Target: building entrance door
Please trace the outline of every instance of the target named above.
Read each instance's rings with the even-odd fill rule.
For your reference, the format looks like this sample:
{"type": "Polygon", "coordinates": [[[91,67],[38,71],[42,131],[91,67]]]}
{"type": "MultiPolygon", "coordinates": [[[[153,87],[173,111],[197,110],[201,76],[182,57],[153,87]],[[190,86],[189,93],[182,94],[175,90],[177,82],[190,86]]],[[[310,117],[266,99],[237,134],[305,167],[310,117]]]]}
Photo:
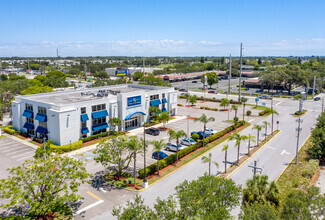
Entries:
{"type": "Polygon", "coordinates": [[[128,120],[125,121],[125,130],[129,130],[137,127],[140,127],[140,116],[135,116],[137,117],[133,117],[128,120]]]}

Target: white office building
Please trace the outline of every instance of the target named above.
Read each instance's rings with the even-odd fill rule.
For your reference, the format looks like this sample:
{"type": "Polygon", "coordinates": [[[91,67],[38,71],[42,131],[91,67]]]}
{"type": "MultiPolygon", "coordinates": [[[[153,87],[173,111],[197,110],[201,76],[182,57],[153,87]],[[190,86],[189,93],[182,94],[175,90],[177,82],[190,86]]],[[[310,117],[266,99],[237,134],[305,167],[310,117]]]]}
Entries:
{"type": "Polygon", "coordinates": [[[120,118],[122,123],[117,129],[127,131],[141,126],[149,120],[149,106],[156,106],[163,111],[169,111],[171,116],[177,114],[177,93],[173,87],[161,87],[142,85],[123,84],[111,86],[92,88],[81,90],[68,91],[20,96],[16,96],[12,104],[12,110],[13,128],[27,133],[32,136],[54,140],[56,145],[62,145],[71,143],[88,136],[108,131],[110,118],[120,118]]]}

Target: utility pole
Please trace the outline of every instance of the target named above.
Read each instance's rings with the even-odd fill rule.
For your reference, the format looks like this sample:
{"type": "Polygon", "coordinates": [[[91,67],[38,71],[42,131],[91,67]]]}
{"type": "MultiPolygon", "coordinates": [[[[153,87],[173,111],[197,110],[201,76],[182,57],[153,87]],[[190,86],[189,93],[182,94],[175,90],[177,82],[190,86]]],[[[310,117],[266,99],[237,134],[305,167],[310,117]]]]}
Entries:
{"type": "Polygon", "coordinates": [[[145,76],[145,60],[143,56],[143,76],[145,76]]]}
{"type": "Polygon", "coordinates": [[[316,77],[315,75],[314,77],[313,88],[312,97],[314,100],[315,91],[316,77]]]}
{"type": "Polygon", "coordinates": [[[228,87],[227,100],[228,98],[229,93],[230,94],[231,80],[231,53],[230,56],[229,61],[230,59],[229,66],[229,74],[228,87]]]}
{"type": "Polygon", "coordinates": [[[239,92],[238,101],[240,101],[241,97],[241,83],[242,69],[242,42],[240,45],[240,66],[239,81],[239,92]]]}
{"type": "Polygon", "coordinates": [[[271,103],[271,109],[272,113],[271,124],[272,122],[271,127],[271,135],[273,132],[273,128],[274,124],[273,126],[274,122],[274,118],[273,107],[273,98],[272,96],[271,103]]]}
{"type": "Polygon", "coordinates": [[[308,79],[307,77],[306,88],[306,100],[308,100],[308,89],[309,91],[308,84],[308,79]]]}
{"type": "Polygon", "coordinates": [[[253,168],[254,172],[254,177],[256,174],[257,170],[261,170],[259,171],[262,172],[262,168],[261,167],[257,167],[257,162],[258,161],[254,160],[254,165],[252,166],[253,165],[248,165],[248,167],[253,168]]]}
{"type": "Polygon", "coordinates": [[[146,148],[145,133],[145,122],[143,126],[144,130],[144,136],[143,140],[144,154],[144,177],[142,185],[143,188],[147,188],[148,186],[148,184],[146,176],[146,148]]]}
{"type": "Polygon", "coordinates": [[[298,132],[297,137],[297,141],[296,152],[295,163],[297,166],[298,159],[298,155],[299,141],[300,131],[302,130],[301,125],[301,124],[303,121],[300,117],[296,120],[298,123],[298,128],[296,128],[297,132],[298,132]]]}

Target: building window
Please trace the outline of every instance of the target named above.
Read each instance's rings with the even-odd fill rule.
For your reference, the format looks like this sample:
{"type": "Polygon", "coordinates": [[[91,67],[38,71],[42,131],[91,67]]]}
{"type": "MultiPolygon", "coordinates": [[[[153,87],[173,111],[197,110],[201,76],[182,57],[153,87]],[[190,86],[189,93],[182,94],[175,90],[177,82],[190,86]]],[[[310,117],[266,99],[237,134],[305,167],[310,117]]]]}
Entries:
{"type": "Polygon", "coordinates": [[[82,138],[86,138],[87,136],[87,134],[82,134],[82,138]]]}
{"type": "Polygon", "coordinates": [[[34,111],[33,110],[33,105],[29,104],[26,104],[26,110],[34,111]]]}
{"type": "Polygon", "coordinates": [[[155,94],[157,95],[151,95],[150,97],[150,101],[159,99],[159,94],[155,94]]]}
{"type": "Polygon", "coordinates": [[[38,106],[38,113],[46,114],[46,109],[47,108],[43,107],[38,106]]]}
{"type": "Polygon", "coordinates": [[[162,98],[165,98],[165,93],[162,93],[162,98]]]}
{"type": "Polygon", "coordinates": [[[104,110],[106,109],[106,104],[102,104],[98,105],[92,106],[92,112],[94,112],[104,110]]]}
{"type": "Polygon", "coordinates": [[[32,118],[26,118],[26,121],[29,123],[34,124],[34,119],[32,118]]]}
{"type": "Polygon", "coordinates": [[[39,121],[39,126],[46,128],[47,128],[47,122],[43,122],[39,121]]]}
{"type": "Polygon", "coordinates": [[[106,117],[101,117],[103,118],[92,119],[92,125],[100,124],[101,123],[106,122],[106,117]]]}
{"type": "Polygon", "coordinates": [[[87,122],[86,121],[82,121],[81,124],[81,126],[82,128],[87,127],[87,122]]]}
{"type": "Polygon", "coordinates": [[[81,110],[81,114],[86,114],[86,107],[82,107],[81,110]]]}

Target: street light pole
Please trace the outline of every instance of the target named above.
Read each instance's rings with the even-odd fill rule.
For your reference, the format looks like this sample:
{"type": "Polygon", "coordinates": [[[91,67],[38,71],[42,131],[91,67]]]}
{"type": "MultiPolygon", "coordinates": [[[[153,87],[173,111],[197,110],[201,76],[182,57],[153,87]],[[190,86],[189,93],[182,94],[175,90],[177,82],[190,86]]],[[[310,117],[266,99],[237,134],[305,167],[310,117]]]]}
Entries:
{"type": "Polygon", "coordinates": [[[298,160],[298,156],[299,140],[300,132],[302,129],[300,126],[303,121],[303,119],[302,121],[300,117],[296,120],[298,123],[298,128],[296,128],[297,132],[298,132],[297,137],[297,142],[296,151],[295,164],[297,165],[298,160]]]}
{"type": "Polygon", "coordinates": [[[187,115],[187,136],[190,137],[189,132],[189,123],[190,117],[189,119],[190,115],[187,115]]]}
{"type": "Polygon", "coordinates": [[[146,148],[145,133],[145,124],[143,125],[144,129],[144,136],[143,140],[144,154],[144,177],[142,185],[143,188],[147,188],[148,186],[148,184],[146,176],[146,148]]]}
{"type": "Polygon", "coordinates": [[[271,100],[271,105],[272,117],[271,122],[272,120],[271,131],[271,135],[273,132],[273,128],[274,124],[273,126],[274,122],[274,118],[273,107],[273,97],[271,100]]]}
{"type": "Polygon", "coordinates": [[[239,92],[238,101],[240,101],[241,97],[241,84],[242,70],[242,44],[241,42],[240,49],[240,66],[239,81],[239,92]]]}

